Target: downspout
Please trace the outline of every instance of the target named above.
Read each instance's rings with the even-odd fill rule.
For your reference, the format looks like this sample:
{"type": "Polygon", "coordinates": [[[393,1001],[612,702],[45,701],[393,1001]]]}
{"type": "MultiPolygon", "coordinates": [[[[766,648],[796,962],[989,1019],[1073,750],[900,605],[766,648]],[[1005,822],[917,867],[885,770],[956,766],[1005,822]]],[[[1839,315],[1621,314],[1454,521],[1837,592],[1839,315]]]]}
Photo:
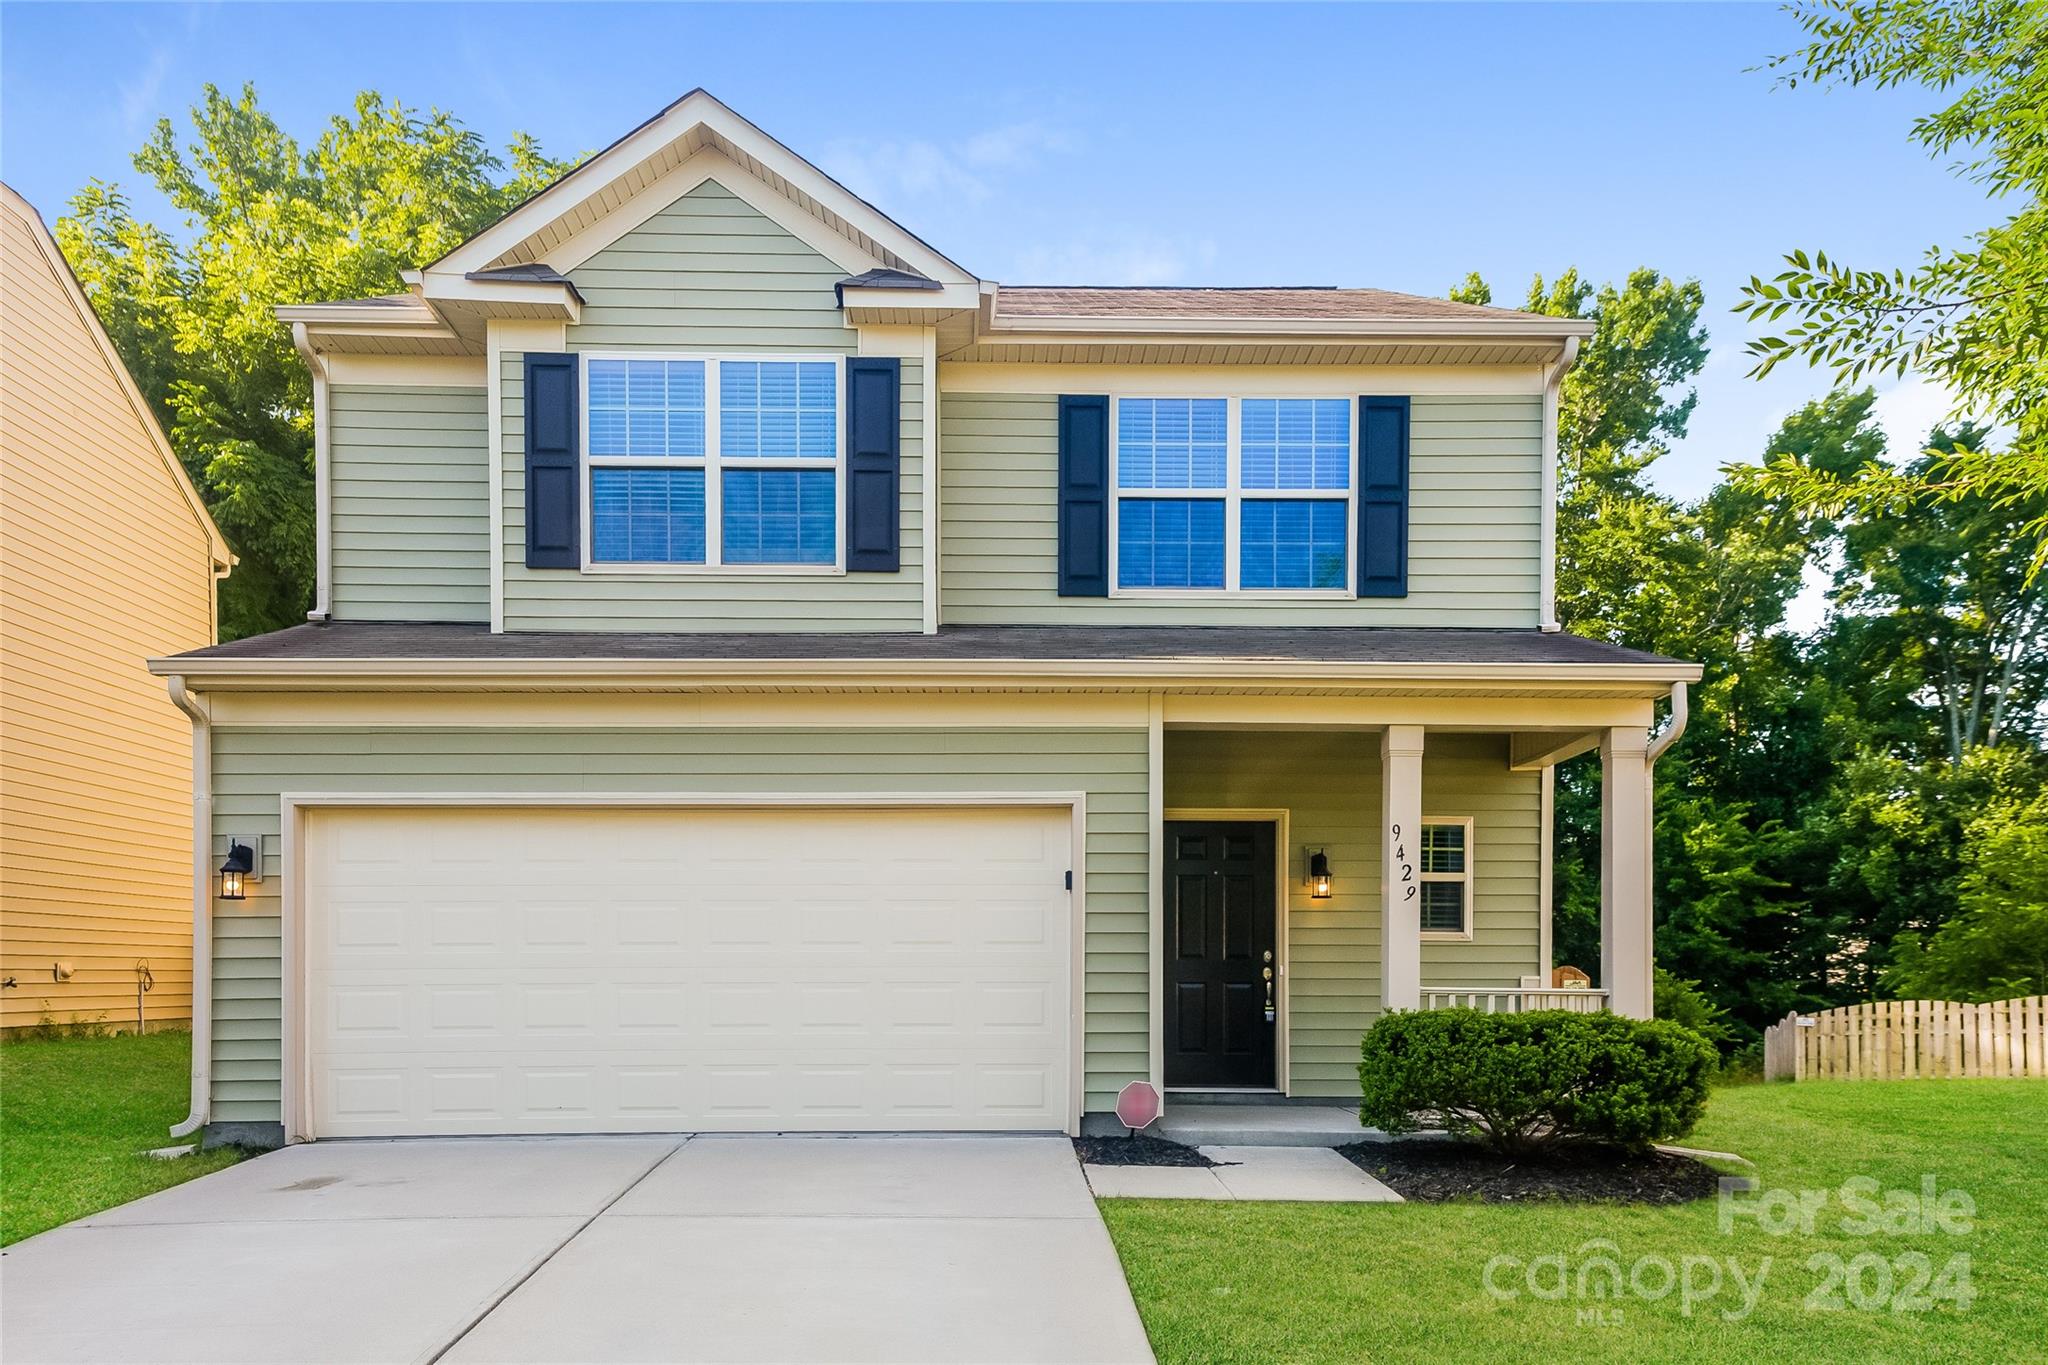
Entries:
{"type": "Polygon", "coordinates": [[[293,323],[292,328],[293,343],[305,362],[311,375],[314,430],[314,478],[316,505],[316,600],[306,619],[315,622],[327,621],[329,613],[332,550],[331,465],[329,454],[329,390],[328,371],[324,360],[311,344],[306,323],[293,323]]]}
{"type": "Polygon", "coordinates": [[[1541,422],[1542,496],[1539,538],[1540,577],[1539,600],[1539,625],[1543,632],[1555,633],[1561,630],[1556,611],[1556,531],[1558,486],[1559,405],[1561,380],[1575,363],[1580,349],[1580,338],[1573,336],[1566,338],[1558,359],[1544,367],[1542,374],[1542,418],[1541,422]]]}
{"type": "Polygon", "coordinates": [[[166,680],[171,700],[192,719],[193,733],[193,896],[190,1107],[187,1118],[170,1129],[171,1137],[184,1137],[202,1129],[210,1119],[211,986],[211,938],[210,927],[212,822],[210,713],[205,703],[186,689],[183,677],[173,675],[166,680]]]}

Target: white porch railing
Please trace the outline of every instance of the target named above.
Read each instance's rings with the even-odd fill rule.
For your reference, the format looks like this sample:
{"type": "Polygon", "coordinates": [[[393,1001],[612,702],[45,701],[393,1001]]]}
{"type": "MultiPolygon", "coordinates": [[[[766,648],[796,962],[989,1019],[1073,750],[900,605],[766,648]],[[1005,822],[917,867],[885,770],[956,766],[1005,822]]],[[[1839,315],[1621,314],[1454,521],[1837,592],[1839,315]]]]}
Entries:
{"type": "Polygon", "coordinates": [[[1519,1013],[1534,1010],[1561,1010],[1584,1013],[1597,1012],[1608,1009],[1606,990],[1576,987],[1572,988],[1506,988],[1486,990],[1423,990],[1422,1009],[1429,1010],[1456,1008],[1472,1008],[1488,1013],[1519,1013]]]}

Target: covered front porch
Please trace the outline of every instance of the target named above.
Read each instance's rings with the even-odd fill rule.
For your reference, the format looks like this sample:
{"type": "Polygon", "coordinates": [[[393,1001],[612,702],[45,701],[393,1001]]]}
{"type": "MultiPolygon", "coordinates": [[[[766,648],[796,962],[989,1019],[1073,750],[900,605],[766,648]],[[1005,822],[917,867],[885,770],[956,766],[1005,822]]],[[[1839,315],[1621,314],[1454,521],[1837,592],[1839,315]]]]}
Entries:
{"type": "Polygon", "coordinates": [[[1356,1096],[1359,1038],[1387,1010],[1468,1007],[1500,1013],[1553,1008],[1651,1013],[1651,768],[1683,723],[1682,682],[1665,716],[1656,697],[1450,696],[1399,699],[1166,696],[1158,706],[1151,1072],[1173,1106],[1261,1097],[1346,1103],[1356,1096]],[[1598,963],[1578,963],[1595,981],[1575,988],[1554,985],[1550,911],[1555,768],[1562,761],[1597,751],[1601,772],[1601,951],[1598,963]]]}

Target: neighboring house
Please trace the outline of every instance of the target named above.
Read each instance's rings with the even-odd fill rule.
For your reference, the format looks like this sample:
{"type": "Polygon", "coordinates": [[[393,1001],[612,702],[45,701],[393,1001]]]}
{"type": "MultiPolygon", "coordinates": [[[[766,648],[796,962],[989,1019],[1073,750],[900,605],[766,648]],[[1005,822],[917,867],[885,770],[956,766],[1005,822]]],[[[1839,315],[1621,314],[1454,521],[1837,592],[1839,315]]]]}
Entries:
{"type": "Polygon", "coordinates": [[[152,663],[190,696],[212,785],[211,859],[245,848],[260,877],[211,905],[211,1049],[199,1049],[193,1115],[215,1138],[665,1130],[1065,1129],[1104,1125],[1125,1084],[1353,1096],[1360,1034],[1383,1011],[1483,990],[1505,1008],[1548,1000],[1551,765],[1597,747],[1606,770],[1603,995],[1573,999],[1650,1010],[1649,767],[1656,713],[1699,669],[1556,632],[1552,601],[1557,383],[1593,324],[1369,290],[1010,287],[979,279],[702,92],[692,93],[383,298],[283,307],[316,381],[321,578],[314,624],[152,663]]]}
{"type": "Polygon", "coordinates": [[[89,1021],[127,1030],[190,1020],[194,873],[191,726],[144,667],[147,658],[214,642],[216,582],[231,564],[228,548],[38,215],[15,191],[0,184],[0,980],[0,1027],[89,1021]]]}

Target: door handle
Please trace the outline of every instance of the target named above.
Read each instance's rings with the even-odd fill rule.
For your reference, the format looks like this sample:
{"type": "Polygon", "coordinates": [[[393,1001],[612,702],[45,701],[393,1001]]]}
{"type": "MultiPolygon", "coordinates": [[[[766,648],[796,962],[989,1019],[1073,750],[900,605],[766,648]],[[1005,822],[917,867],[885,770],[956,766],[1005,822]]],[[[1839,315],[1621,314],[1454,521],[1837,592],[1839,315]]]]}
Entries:
{"type": "MultiPolygon", "coordinates": [[[[1270,1024],[1276,1022],[1276,1008],[1273,990],[1274,971],[1270,965],[1262,968],[1262,976],[1265,986],[1265,1021],[1270,1024]]],[[[1266,955],[1269,961],[1271,954],[1266,955]]]]}

